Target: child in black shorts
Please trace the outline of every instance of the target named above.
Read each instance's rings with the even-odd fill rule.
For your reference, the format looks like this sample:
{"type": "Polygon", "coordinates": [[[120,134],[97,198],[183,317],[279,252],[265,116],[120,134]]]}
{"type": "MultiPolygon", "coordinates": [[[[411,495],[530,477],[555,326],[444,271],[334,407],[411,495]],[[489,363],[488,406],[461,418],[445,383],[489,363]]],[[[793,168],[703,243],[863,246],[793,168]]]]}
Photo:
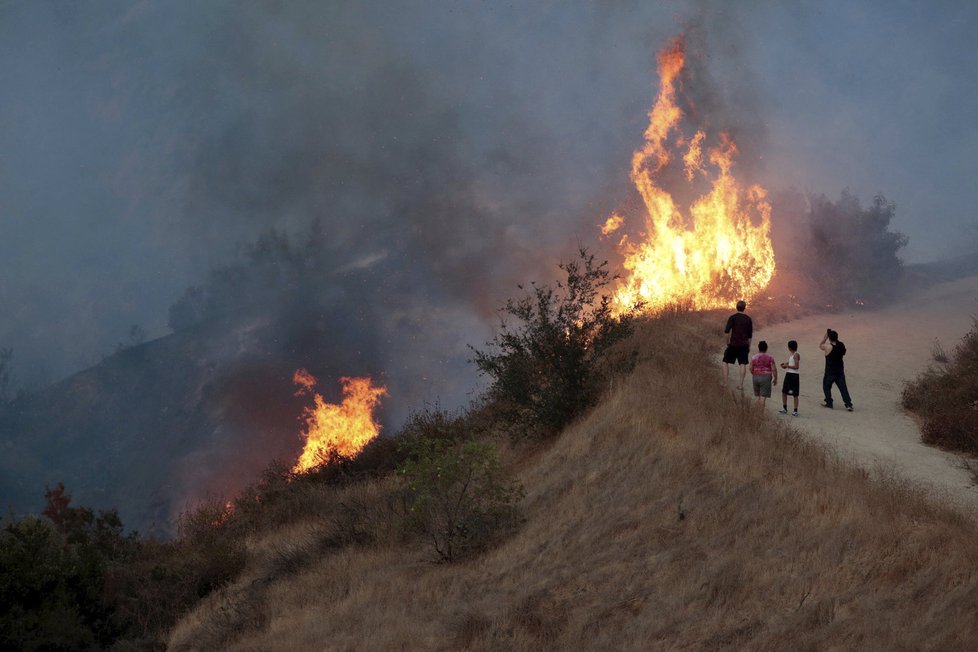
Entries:
{"type": "Polygon", "coordinates": [[[779,414],[788,414],[787,408],[788,396],[793,396],[793,409],[792,416],[797,417],[798,413],[800,378],[799,368],[800,364],[800,355],[797,351],[798,346],[795,340],[788,341],[789,358],[787,362],[781,363],[781,367],[785,372],[782,388],[782,393],[783,407],[779,414]]]}

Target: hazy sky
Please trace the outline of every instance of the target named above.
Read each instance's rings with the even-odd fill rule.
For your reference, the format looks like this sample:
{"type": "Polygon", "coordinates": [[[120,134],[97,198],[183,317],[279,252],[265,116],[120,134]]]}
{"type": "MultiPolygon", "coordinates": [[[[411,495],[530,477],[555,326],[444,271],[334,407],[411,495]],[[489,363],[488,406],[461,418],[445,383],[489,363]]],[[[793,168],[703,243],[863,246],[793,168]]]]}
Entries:
{"type": "MultiPolygon", "coordinates": [[[[484,322],[521,276],[565,257],[597,236],[595,227],[623,197],[631,149],[638,147],[655,87],[655,52],[686,28],[699,35],[692,44],[703,65],[704,117],[734,132],[743,152],[742,169],[771,190],[790,187],[835,196],[846,186],[867,201],[878,191],[897,204],[896,228],[911,236],[905,258],[917,262],[952,253],[978,218],[978,53],[973,46],[978,5],[964,2],[566,2],[240,2],[234,1],[0,2],[0,346],[13,346],[22,382],[51,380],[99,360],[138,323],[153,337],[166,334],[167,308],[189,284],[202,282],[209,266],[229,262],[238,247],[269,226],[298,230],[313,217],[326,222],[338,266],[388,258],[392,273],[419,260],[430,277],[430,288],[444,304],[484,322]]],[[[474,329],[457,337],[478,344],[486,333],[474,329]]]]}

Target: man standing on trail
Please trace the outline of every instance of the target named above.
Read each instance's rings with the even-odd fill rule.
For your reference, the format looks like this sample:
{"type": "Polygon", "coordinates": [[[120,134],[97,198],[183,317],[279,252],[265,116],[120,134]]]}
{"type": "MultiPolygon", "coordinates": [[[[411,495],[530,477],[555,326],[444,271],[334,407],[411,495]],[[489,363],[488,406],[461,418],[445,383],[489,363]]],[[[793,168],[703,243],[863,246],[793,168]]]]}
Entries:
{"type": "Polygon", "coordinates": [[[844,370],[843,358],[846,353],[846,348],[843,342],[838,340],[838,333],[832,329],[828,329],[819,347],[825,352],[825,370],[823,380],[823,390],[825,399],[822,405],[828,408],[833,408],[833,400],[831,392],[833,383],[838,385],[846,409],[851,412],[853,408],[851,398],[847,388],[844,370]]]}
{"type": "Polygon", "coordinates": [[[746,303],[742,300],[736,303],[737,312],[729,317],[724,330],[725,335],[729,333],[728,344],[723,355],[723,374],[724,386],[728,381],[728,365],[737,362],[739,366],[739,382],[738,389],[743,390],[744,381],[747,368],[753,329],[751,318],[745,314],[746,303]]]}

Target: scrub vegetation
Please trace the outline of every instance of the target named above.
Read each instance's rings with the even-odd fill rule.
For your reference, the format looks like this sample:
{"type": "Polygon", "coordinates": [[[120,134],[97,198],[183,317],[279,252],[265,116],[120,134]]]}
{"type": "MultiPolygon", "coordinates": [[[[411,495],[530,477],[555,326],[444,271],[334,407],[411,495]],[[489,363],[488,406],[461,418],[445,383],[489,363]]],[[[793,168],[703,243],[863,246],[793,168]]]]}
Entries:
{"type": "Polygon", "coordinates": [[[513,427],[517,436],[547,436],[555,434],[583,411],[594,405],[612,376],[628,370],[633,362],[630,352],[615,348],[616,344],[631,334],[634,317],[627,315],[612,317],[611,294],[601,294],[614,281],[605,263],[597,263],[593,254],[581,249],[580,259],[560,266],[567,279],[554,287],[535,285],[521,298],[507,302],[498,334],[485,350],[476,350],[474,362],[482,373],[492,380],[486,396],[495,406],[500,416],[513,427]]]}
{"type": "Polygon", "coordinates": [[[430,543],[391,526],[397,510],[385,510],[373,537],[340,549],[323,546],[336,525],[327,517],[339,505],[379,505],[385,492],[397,492],[398,480],[390,476],[321,496],[321,502],[283,527],[258,533],[249,539],[247,567],[236,580],[209,596],[170,633],[172,649],[470,649],[967,649],[978,637],[975,620],[946,616],[978,609],[978,573],[972,562],[978,551],[975,517],[938,505],[886,473],[854,468],[740,401],[692,390],[716,375],[712,331],[700,316],[677,314],[638,323],[630,342],[640,351],[635,369],[587,413],[545,443],[499,439],[502,466],[525,487],[521,526],[492,547],[450,564],[432,564],[430,543]],[[302,564],[282,564],[298,556],[302,564]]]}
{"type": "Polygon", "coordinates": [[[925,443],[978,456],[978,318],[971,329],[949,355],[939,344],[935,344],[932,356],[935,364],[904,387],[902,398],[903,406],[921,418],[922,439],[925,443]]]}
{"type": "MultiPolygon", "coordinates": [[[[627,335],[631,320],[612,320],[607,296],[599,296],[610,275],[584,250],[580,261],[561,266],[568,277],[554,288],[539,285],[533,297],[506,306],[516,321],[506,325],[498,352],[477,354],[481,364],[504,373],[475,408],[456,415],[429,409],[413,415],[396,438],[375,440],[353,459],[333,454],[310,472],[295,474],[286,463],[273,463],[256,483],[231,500],[202,504],[182,517],[176,539],[164,542],[125,533],[118,514],[73,507],[63,484],[48,492],[44,518],[13,519],[4,529],[0,543],[5,563],[0,574],[0,596],[6,606],[0,614],[0,645],[19,649],[135,647],[162,648],[167,630],[198,601],[216,592],[232,606],[222,607],[218,624],[195,634],[195,645],[210,650],[261,624],[267,584],[299,572],[331,553],[346,549],[423,542],[432,560],[455,563],[499,543],[521,525],[524,490],[500,458],[498,443],[502,432],[551,433],[595,404],[601,386],[617,368],[609,363],[611,346],[627,335]],[[297,543],[275,548],[255,583],[239,590],[235,587],[256,542],[297,525],[305,532],[297,543]],[[539,389],[528,403],[512,399],[530,378],[539,389]],[[50,562],[37,571],[36,560],[50,562]]],[[[289,250],[274,238],[252,252],[289,250]]]]}

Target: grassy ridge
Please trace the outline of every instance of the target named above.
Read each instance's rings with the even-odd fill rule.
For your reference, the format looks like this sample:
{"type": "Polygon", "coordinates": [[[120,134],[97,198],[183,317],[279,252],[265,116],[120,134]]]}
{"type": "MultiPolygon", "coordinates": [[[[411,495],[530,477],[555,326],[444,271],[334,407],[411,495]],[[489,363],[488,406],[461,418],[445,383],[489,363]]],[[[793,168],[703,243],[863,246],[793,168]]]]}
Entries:
{"type": "Polygon", "coordinates": [[[207,599],[171,632],[172,649],[637,649],[972,649],[978,639],[978,572],[972,563],[978,553],[978,532],[972,518],[928,502],[913,489],[837,462],[832,455],[721,392],[708,328],[693,315],[640,324],[634,337],[642,353],[633,374],[615,383],[600,404],[551,443],[532,451],[509,449],[507,462],[526,488],[525,524],[514,536],[480,556],[452,565],[431,564],[421,542],[394,536],[397,509],[373,509],[390,500],[389,478],[324,492],[317,507],[284,528],[251,539],[248,568],[238,581],[207,599]],[[337,505],[355,504],[378,516],[371,521],[377,535],[364,545],[332,549],[322,544],[336,526],[337,505]]]}

